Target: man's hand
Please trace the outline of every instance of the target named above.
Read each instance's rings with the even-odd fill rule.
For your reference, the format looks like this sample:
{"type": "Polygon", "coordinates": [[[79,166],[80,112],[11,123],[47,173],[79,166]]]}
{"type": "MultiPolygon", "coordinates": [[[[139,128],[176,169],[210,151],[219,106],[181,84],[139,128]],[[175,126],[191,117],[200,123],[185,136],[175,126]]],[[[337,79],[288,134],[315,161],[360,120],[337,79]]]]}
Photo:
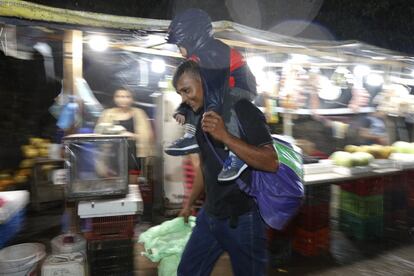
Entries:
{"type": "Polygon", "coordinates": [[[208,133],[215,139],[222,142],[229,136],[229,134],[226,128],[223,120],[222,117],[215,112],[213,111],[209,111],[205,113],[204,113],[201,121],[202,125],[202,130],[207,133],[208,133]]]}
{"type": "Polygon", "coordinates": [[[185,122],[185,116],[182,114],[178,113],[174,115],[174,119],[181,125],[183,125],[185,122]]]}
{"type": "Polygon", "coordinates": [[[188,223],[188,217],[191,216],[192,212],[191,207],[184,207],[180,212],[178,216],[184,218],[185,223],[188,223]]]}

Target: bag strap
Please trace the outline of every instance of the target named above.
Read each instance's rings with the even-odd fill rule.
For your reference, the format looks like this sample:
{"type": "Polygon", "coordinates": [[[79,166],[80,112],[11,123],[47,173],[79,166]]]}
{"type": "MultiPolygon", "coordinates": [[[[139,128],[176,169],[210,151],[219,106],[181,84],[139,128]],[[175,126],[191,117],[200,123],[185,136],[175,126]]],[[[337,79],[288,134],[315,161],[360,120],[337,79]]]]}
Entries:
{"type": "MultiPolygon", "coordinates": [[[[206,141],[210,148],[211,149],[220,165],[222,166],[224,165],[224,161],[220,156],[215,149],[208,136],[205,132],[201,130],[202,131],[206,141]]],[[[239,187],[241,189],[246,192],[250,190],[249,186],[242,180],[238,178],[235,180],[239,187]]],[[[229,89],[229,79],[231,74],[230,70],[230,66],[229,66],[227,72],[226,70],[225,83],[224,87],[228,87],[229,89]]],[[[241,127],[241,125],[237,117],[236,115],[236,118],[239,126],[244,134],[244,130],[241,127]]],[[[203,77],[202,80],[204,84],[204,89],[208,88],[203,77]]],[[[206,101],[204,101],[204,113],[206,110],[206,101]]],[[[223,95],[224,100],[226,97],[226,95],[223,95]]]]}
{"type": "MultiPolygon", "coordinates": [[[[222,167],[224,165],[224,161],[217,152],[210,140],[207,134],[203,131],[202,131],[207,143],[214,154],[217,160],[222,167]]],[[[250,188],[242,179],[238,178],[235,180],[238,185],[240,189],[247,193],[251,192],[250,191],[250,188]]],[[[253,171],[252,172],[253,174],[253,171]]]]}

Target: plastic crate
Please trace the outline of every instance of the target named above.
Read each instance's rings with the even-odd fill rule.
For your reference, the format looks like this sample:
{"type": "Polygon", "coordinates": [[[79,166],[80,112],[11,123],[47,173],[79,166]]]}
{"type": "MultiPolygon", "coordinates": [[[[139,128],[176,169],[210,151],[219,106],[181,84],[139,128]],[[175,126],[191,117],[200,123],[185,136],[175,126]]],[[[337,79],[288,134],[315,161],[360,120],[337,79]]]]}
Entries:
{"type": "Polygon", "coordinates": [[[295,230],[297,226],[296,223],[296,219],[293,219],[285,225],[283,229],[279,230],[274,229],[270,227],[267,228],[267,241],[270,242],[275,239],[280,239],[293,238],[295,230]]]}
{"type": "Polygon", "coordinates": [[[400,190],[403,191],[407,191],[407,182],[410,177],[406,174],[402,173],[398,174],[395,174],[382,177],[384,178],[384,194],[388,193],[390,191],[400,190]]]}
{"type": "Polygon", "coordinates": [[[354,215],[354,214],[347,212],[343,210],[340,210],[339,229],[347,235],[355,238],[359,240],[364,240],[375,239],[383,237],[383,228],[384,230],[383,222],[383,218],[382,216],[363,218],[354,215]]]}
{"type": "Polygon", "coordinates": [[[340,196],[340,209],[346,211],[355,215],[359,217],[364,217],[362,218],[371,217],[382,216],[384,208],[384,201],[382,195],[364,196],[359,196],[349,192],[341,191],[340,196]]]}
{"type": "Polygon", "coordinates": [[[329,252],[330,248],[330,229],[328,228],[321,229],[317,231],[307,231],[303,229],[299,228],[295,231],[295,236],[293,240],[293,250],[304,256],[317,256],[329,252]]]}
{"type": "Polygon", "coordinates": [[[389,240],[403,240],[407,241],[409,237],[410,233],[410,225],[409,218],[407,210],[400,210],[392,212],[384,212],[384,236],[389,240]]]}
{"type": "Polygon", "coordinates": [[[406,209],[409,203],[409,201],[407,197],[407,191],[403,190],[391,190],[384,193],[384,211],[394,212],[394,211],[406,209]]]}
{"type": "Polygon", "coordinates": [[[405,173],[407,184],[410,186],[414,186],[414,170],[406,170],[405,173]]]}
{"type": "Polygon", "coordinates": [[[100,240],[88,241],[87,249],[88,261],[91,276],[92,275],[130,275],[133,271],[133,243],[132,239],[115,239],[113,240],[100,240]]]}
{"type": "Polygon", "coordinates": [[[290,239],[276,239],[278,240],[273,240],[270,246],[268,246],[268,253],[269,263],[271,267],[280,267],[281,265],[285,265],[290,261],[292,254],[292,240],[290,239]]]}
{"type": "Polygon", "coordinates": [[[306,205],[302,206],[295,220],[297,226],[303,229],[309,231],[315,231],[320,229],[329,227],[330,221],[330,208],[329,204],[325,203],[326,204],[312,205],[306,205]]]}
{"type": "Polygon", "coordinates": [[[109,238],[107,239],[120,238],[129,238],[133,236],[134,232],[134,228],[137,220],[135,215],[123,215],[125,216],[120,216],[98,217],[85,219],[81,222],[83,222],[83,229],[85,238],[90,239],[102,239],[109,238]]]}
{"type": "Polygon", "coordinates": [[[329,185],[323,184],[325,185],[307,185],[305,188],[305,192],[304,205],[317,205],[322,204],[329,203],[331,194],[331,189],[330,185],[329,185]]]}
{"type": "Polygon", "coordinates": [[[7,221],[2,224],[0,224],[0,248],[3,248],[10,240],[16,236],[18,232],[22,229],[25,218],[26,210],[25,208],[19,211],[8,219],[7,221]]]}
{"type": "Polygon", "coordinates": [[[363,178],[357,179],[347,182],[345,182],[340,185],[342,190],[350,192],[358,195],[361,196],[378,195],[383,194],[384,190],[384,178],[382,177],[373,177],[371,178],[363,178]]]}

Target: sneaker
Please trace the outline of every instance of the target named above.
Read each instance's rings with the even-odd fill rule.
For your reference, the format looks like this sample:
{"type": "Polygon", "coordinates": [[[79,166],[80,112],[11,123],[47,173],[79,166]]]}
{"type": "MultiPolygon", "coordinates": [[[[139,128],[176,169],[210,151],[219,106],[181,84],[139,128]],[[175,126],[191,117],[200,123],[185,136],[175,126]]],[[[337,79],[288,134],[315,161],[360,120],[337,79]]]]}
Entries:
{"type": "Polygon", "coordinates": [[[245,163],[234,154],[230,153],[226,160],[225,160],[222,171],[219,173],[218,177],[218,181],[230,181],[235,179],[239,177],[242,172],[249,166],[245,163]]]}
{"type": "Polygon", "coordinates": [[[185,135],[174,142],[169,146],[165,149],[165,153],[172,156],[180,156],[198,152],[199,151],[199,147],[197,143],[196,139],[194,135],[190,135],[186,134],[185,135]]]}

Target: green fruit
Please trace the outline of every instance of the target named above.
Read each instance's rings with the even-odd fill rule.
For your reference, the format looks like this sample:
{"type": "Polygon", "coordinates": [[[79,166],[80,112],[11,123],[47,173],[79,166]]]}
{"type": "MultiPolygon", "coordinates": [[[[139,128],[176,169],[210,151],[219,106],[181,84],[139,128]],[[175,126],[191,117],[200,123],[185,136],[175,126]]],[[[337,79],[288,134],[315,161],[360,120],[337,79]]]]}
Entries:
{"type": "Polygon", "coordinates": [[[334,152],[330,157],[334,162],[335,165],[347,167],[351,167],[353,163],[352,162],[352,154],[348,152],[342,151],[336,151],[338,152],[334,152]]]}

